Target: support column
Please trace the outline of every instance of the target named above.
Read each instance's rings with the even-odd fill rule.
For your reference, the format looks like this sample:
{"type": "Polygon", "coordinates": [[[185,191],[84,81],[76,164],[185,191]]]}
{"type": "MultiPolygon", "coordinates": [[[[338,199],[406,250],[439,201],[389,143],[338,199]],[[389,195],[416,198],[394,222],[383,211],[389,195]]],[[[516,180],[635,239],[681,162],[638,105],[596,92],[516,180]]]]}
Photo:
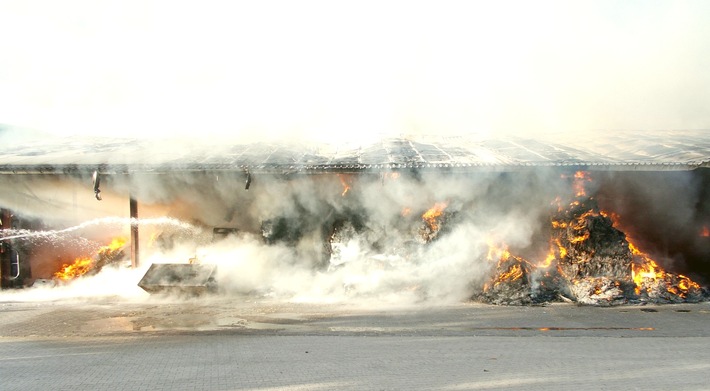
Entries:
{"type": "MultiPolygon", "coordinates": [[[[9,287],[10,265],[11,262],[10,257],[12,248],[9,241],[0,241],[0,288],[5,288],[9,287]]],[[[12,229],[12,216],[9,210],[4,209],[0,209],[0,229],[12,229]]]]}
{"type": "Polygon", "coordinates": [[[137,201],[131,194],[129,203],[130,207],[131,236],[131,261],[133,269],[139,267],[139,238],[138,215],[138,208],[137,201]]]}

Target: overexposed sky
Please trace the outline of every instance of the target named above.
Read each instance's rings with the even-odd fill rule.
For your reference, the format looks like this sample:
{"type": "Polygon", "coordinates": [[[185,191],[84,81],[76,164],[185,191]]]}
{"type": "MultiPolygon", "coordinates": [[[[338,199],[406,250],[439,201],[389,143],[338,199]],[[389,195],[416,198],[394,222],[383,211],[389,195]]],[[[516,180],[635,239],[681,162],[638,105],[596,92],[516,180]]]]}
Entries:
{"type": "Polygon", "coordinates": [[[275,138],[349,140],[371,136],[402,134],[479,134],[609,130],[614,129],[710,129],[710,1],[156,1],[64,1],[0,0],[0,123],[64,135],[77,134],[137,136],[194,135],[204,136],[227,135],[244,140],[275,138]]]}

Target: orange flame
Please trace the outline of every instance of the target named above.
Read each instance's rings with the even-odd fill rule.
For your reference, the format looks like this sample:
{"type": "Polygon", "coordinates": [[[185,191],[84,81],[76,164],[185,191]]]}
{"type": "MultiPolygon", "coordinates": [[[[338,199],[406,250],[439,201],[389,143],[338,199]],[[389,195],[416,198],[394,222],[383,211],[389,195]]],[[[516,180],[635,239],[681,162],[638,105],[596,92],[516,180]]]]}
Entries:
{"type": "Polygon", "coordinates": [[[546,268],[549,267],[556,258],[556,256],[553,250],[551,249],[548,253],[546,257],[538,266],[542,268],[546,268]]]}
{"type": "Polygon", "coordinates": [[[590,234],[588,230],[581,235],[574,237],[573,237],[569,239],[570,243],[575,244],[583,242],[590,238],[590,234]]]}
{"type": "Polygon", "coordinates": [[[341,184],[343,187],[343,191],[341,194],[342,197],[344,197],[352,187],[350,185],[351,179],[349,175],[342,174],[338,174],[338,178],[340,179],[341,184]]]}
{"type": "MultiPolygon", "coordinates": [[[[94,259],[90,257],[77,257],[72,264],[64,264],[60,270],[54,274],[54,277],[64,281],[67,281],[83,275],[93,269],[96,263],[94,259]]],[[[126,244],[126,239],[122,238],[114,238],[108,245],[100,247],[97,252],[98,256],[103,256],[119,250],[126,244]]]]}
{"type": "Polygon", "coordinates": [[[565,209],[564,208],[562,205],[562,200],[560,196],[557,196],[551,203],[551,205],[553,205],[557,207],[557,211],[560,212],[561,212],[565,209]]]}
{"type": "Polygon", "coordinates": [[[522,277],[523,276],[523,272],[521,267],[519,264],[515,264],[507,271],[503,273],[501,273],[498,279],[497,278],[498,282],[507,281],[514,281],[522,277]]]}
{"type": "Polygon", "coordinates": [[[612,226],[618,229],[624,230],[620,225],[620,217],[617,213],[613,212],[600,211],[600,214],[605,217],[609,218],[612,222],[612,226]]]}
{"type": "Polygon", "coordinates": [[[544,260],[536,265],[542,268],[546,268],[550,267],[555,259],[564,259],[567,255],[567,250],[560,242],[560,238],[555,238],[550,240],[550,247],[548,252],[544,260]]]}
{"type": "Polygon", "coordinates": [[[80,276],[86,273],[91,270],[94,264],[94,259],[86,257],[82,257],[77,259],[71,264],[64,264],[61,269],[61,270],[55,273],[53,277],[66,281],[80,276]]]}
{"type": "MultiPolygon", "coordinates": [[[[641,259],[641,263],[632,263],[632,277],[636,286],[635,290],[638,295],[644,287],[646,281],[669,281],[671,276],[667,273],[647,254],[639,250],[634,244],[629,241],[629,248],[633,255],[637,256],[641,259]]],[[[700,289],[700,286],[687,277],[681,274],[677,275],[678,281],[676,286],[667,283],[666,290],[673,294],[684,296],[692,289],[700,289]]]]}
{"type": "MultiPolygon", "coordinates": [[[[691,290],[700,289],[700,286],[689,278],[683,275],[677,275],[677,282],[675,286],[673,284],[673,275],[665,272],[648,254],[641,251],[633,242],[631,237],[627,234],[626,238],[629,245],[629,249],[637,261],[632,264],[632,278],[636,286],[635,291],[638,295],[644,288],[645,282],[649,281],[653,282],[662,281],[666,282],[665,286],[667,291],[673,294],[683,297],[691,290]]],[[[610,213],[603,211],[600,214],[611,219],[613,226],[619,228],[620,224],[620,216],[614,212],[610,213]]]]}
{"type": "Polygon", "coordinates": [[[599,285],[595,285],[594,290],[594,295],[601,295],[603,292],[602,287],[599,285]]]}
{"type": "Polygon", "coordinates": [[[585,171],[577,171],[573,177],[573,188],[575,192],[575,197],[582,197],[586,196],[586,191],[585,186],[586,182],[591,182],[592,180],[589,172],[585,171]]]}
{"type": "MultiPolygon", "coordinates": [[[[667,273],[647,254],[638,249],[627,234],[628,247],[633,257],[633,261],[631,265],[631,277],[636,286],[635,290],[637,295],[644,291],[650,294],[660,283],[667,292],[684,298],[693,290],[699,290],[700,286],[684,275],[667,273]]],[[[581,243],[589,239],[590,231],[587,226],[589,217],[596,216],[602,216],[611,220],[612,226],[627,232],[620,225],[621,220],[617,214],[590,209],[568,222],[554,220],[550,222],[553,229],[566,229],[569,244],[581,243]]],[[[592,180],[588,172],[578,171],[574,174],[572,185],[577,199],[572,201],[569,205],[568,212],[582,205],[580,198],[587,196],[585,185],[592,180]]],[[[555,259],[561,259],[567,256],[567,252],[558,239],[551,239],[549,251],[544,260],[536,266],[541,267],[549,267],[555,259]]],[[[703,237],[710,237],[710,227],[704,225],[699,235],[703,237]]],[[[595,284],[594,289],[594,294],[600,295],[604,290],[603,284],[595,284]]],[[[558,196],[553,204],[558,206],[558,213],[563,211],[561,200],[558,196]]],[[[560,274],[564,276],[563,270],[558,267],[560,274]]],[[[619,281],[614,284],[619,287],[619,281]]]]}
{"type": "Polygon", "coordinates": [[[561,221],[552,221],[551,224],[553,228],[558,229],[562,229],[567,228],[568,224],[568,223],[561,221]]]}
{"type": "Polygon", "coordinates": [[[487,260],[492,261],[496,260],[499,261],[504,261],[510,258],[511,254],[509,250],[505,245],[501,246],[497,246],[493,244],[489,240],[489,246],[487,256],[487,260]]]}
{"type": "Polygon", "coordinates": [[[665,277],[665,272],[659,267],[655,261],[651,259],[648,255],[640,251],[633,243],[629,242],[629,248],[632,254],[640,257],[642,261],[639,263],[632,263],[632,278],[636,286],[635,290],[637,294],[639,294],[646,280],[663,280],[665,277]]]}
{"type": "Polygon", "coordinates": [[[125,245],[127,241],[125,238],[119,238],[121,237],[117,238],[114,238],[108,245],[104,246],[101,247],[98,251],[99,254],[107,254],[105,253],[116,251],[120,249],[125,245]]]}
{"type": "Polygon", "coordinates": [[[433,231],[437,231],[439,228],[439,224],[437,220],[442,214],[448,205],[448,203],[443,202],[439,203],[434,203],[436,204],[422,215],[422,218],[433,231]]]}
{"type": "MultiPolygon", "coordinates": [[[[599,214],[593,210],[588,210],[582,214],[573,221],[569,223],[562,222],[558,221],[552,221],[552,227],[556,229],[570,227],[574,233],[574,231],[580,231],[584,230],[587,226],[587,218],[591,216],[598,216],[599,214]]],[[[587,230],[574,236],[569,239],[570,243],[574,244],[583,242],[590,238],[590,232],[591,231],[587,230]]]]}
{"type": "Polygon", "coordinates": [[[504,282],[510,282],[515,281],[524,276],[522,262],[528,263],[527,261],[511,254],[507,245],[503,243],[496,243],[493,238],[488,238],[487,241],[488,247],[487,260],[492,261],[498,261],[498,269],[512,258],[517,262],[510,266],[504,271],[500,272],[494,279],[484,284],[483,290],[487,291],[499,285],[504,282]]]}
{"type": "Polygon", "coordinates": [[[515,281],[523,277],[524,273],[522,268],[520,264],[514,264],[509,268],[505,271],[497,275],[495,279],[485,284],[484,283],[483,291],[488,291],[504,282],[510,282],[515,281]]]}
{"type": "Polygon", "coordinates": [[[400,177],[400,173],[398,172],[388,172],[390,173],[385,173],[384,176],[386,178],[395,180],[399,178],[400,177]]]}

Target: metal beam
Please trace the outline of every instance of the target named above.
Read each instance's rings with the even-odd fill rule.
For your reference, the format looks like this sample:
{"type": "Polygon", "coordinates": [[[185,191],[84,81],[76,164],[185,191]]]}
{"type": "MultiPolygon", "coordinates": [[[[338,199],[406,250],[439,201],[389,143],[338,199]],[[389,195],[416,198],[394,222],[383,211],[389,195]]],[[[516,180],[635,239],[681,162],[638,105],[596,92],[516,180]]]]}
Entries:
{"type": "Polygon", "coordinates": [[[129,202],[130,210],[131,234],[131,261],[133,269],[139,267],[139,237],[138,214],[138,206],[137,201],[131,194],[129,202]]]}

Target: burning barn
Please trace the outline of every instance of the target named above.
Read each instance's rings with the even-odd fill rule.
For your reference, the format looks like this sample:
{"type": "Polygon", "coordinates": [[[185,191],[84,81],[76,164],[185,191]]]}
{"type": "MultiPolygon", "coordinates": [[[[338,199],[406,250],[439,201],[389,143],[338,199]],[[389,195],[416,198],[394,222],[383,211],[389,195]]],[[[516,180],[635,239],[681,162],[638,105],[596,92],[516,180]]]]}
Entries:
{"type": "Polygon", "coordinates": [[[672,303],[704,300],[710,276],[710,169],[710,138],[701,132],[626,133],[613,139],[561,141],[515,139],[433,138],[390,139],[366,146],[189,143],[112,139],[57,139],[9,146],[0,158],[1,257],[2,288],[20,288],[41,282],[59,284],[113,267],[146,268],[139,285],[149,292],[180,291],[198,293],[220,291],[256,294],[382,298],[403,295],[412,300],[476,300],[499,304],[528,304],[555,301],[602,305],[642,302],[672,303]]]}

